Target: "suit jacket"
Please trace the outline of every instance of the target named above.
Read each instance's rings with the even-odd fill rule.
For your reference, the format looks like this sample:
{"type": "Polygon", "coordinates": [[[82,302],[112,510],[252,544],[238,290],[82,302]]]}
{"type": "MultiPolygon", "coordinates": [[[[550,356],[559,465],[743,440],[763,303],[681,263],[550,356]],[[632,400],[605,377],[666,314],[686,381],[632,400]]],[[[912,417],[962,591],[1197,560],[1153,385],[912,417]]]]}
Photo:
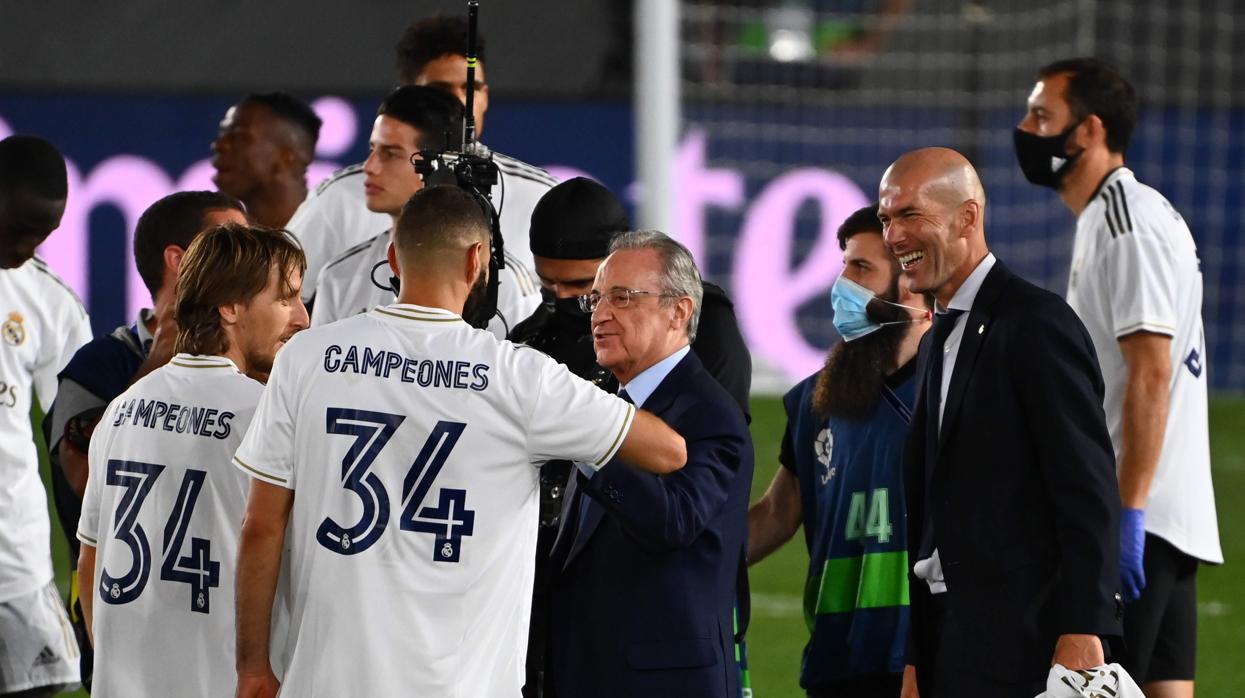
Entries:
{"type": "Polygon", "coordinates": [[[663,477],[644,473],[616,460],[608,463],[590,479],[577,472],[575,485],[583,495],[572,494],[552,558],[557,571],[553,585],[554,611],[551,630],[551,660],[554,691],[559,698],[660,697],[734,698],[739,692],[739,673],[733,648],[733,611],[736,601],[736,576],[746,542],[746,513],[754,463],[750,435],[742,415],[729,394],[707,373],[694,353],[690,353],[669,373],[644,405],[686,438],[688,459],[684,469],[663,477]],[[591,498],[582,524],[576,507],[591,498]]]}
{"type": "MultiPolygon", "coordinates": [[[[979,668],[1003,684],[1045,678],[1058,635],[1072,633],[1119,636],[1122,607],[1117,593],[1119,504],[1114,457],[1102,407],[1104,387],[1093,346],[1081,322],[1062,298],[1030,284],[997,263],[987,275],[967,316],[945,403],[936,462],[927,485],[925,433],[927,420],[937,418],[937,404],[928,404],[921,389],[905,451],[910,560],[917,561],[926,504],[931,503],[935,539],[948,589],[945,603],[970,635],[964,653],[979,659],[979,668]]],[[[925,581],[910,574],[912,622],[908,660],[920,669],[932,661],[929,590],[925,581]]],[[[932,333],[928,333],[920,348],[920,375],[927,378],[932,333]]]]}

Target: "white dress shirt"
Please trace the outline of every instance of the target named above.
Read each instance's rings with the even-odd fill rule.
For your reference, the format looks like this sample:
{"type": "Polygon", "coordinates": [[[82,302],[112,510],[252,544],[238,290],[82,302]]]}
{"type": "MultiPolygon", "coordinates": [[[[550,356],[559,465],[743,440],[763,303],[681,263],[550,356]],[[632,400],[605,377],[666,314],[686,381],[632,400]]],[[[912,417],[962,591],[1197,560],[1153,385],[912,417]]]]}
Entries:
{"type": "MultiPolygon", "coordinates": [[[[942,348],[943,370],[941,380],[938,418],[940,431],[948,391],[968,317],[980,289],[987,275],[997,261],[992,253],[988,253],[967,278],[953,296],[946,309],[936,309],[936,312],[945,313],[947,309],[964,311],[955,320],[955,324],[942,348]]],[[[926,581],[933,594],[945,593],[947,589],[937,547],[930,557],[916,562],[913,569],[915,574],[926,581]]],[[[932,347],[930,356],[936,356],[937,347],[932,347]]]]}

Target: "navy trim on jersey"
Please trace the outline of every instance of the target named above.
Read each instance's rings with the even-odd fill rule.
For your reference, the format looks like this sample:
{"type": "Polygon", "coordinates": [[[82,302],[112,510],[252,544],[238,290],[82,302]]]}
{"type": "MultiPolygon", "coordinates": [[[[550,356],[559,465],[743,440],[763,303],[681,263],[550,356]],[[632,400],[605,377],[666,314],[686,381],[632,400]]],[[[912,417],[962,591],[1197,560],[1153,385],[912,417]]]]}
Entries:
{"type": "Polygon", "coordinates": [[[1124,213],[1124,222],[1128,231],[1132,233],[1132,227],[1131,216],[1129,211],[1126,197],[1121,182],[1117,180],[1112,186],[1118,195],[1118,201],[1124,213]]]}
{"type": "Polygon", "coordinates": [[[85,307],[81,300],[73,289],[68,285],[48,267],[47,263],[36,255],[28,261],[33,264],[35,269],[47,275],[58,285],[69,294],[71,298],[75,301],[81,311],[85,313],[85,307]]]}
{"type": "Polygon", "coordinates": [[[523,295],[530,295],[536,292],[539,284],[538,280],[534,279],[532,274],[525,265],[508,251],[503,254],[507,264],[513,271],[515,276],[516,282],[520,287],[523,295]]]}
{"type": "Polygon", "coordinates": [[[1105,174],[1096,187],[1092,194],[1088,197],[1087,201],[1091,202],[1101,194],[1108,180],[1110,180],[1113,175],[1123,169],[1123,166],[1118,166],[1105,174]]]}
{"type": "Polygon", "coordinates": [[[1115,228],[1119,234],[1124,235],[1127,231],[1124,226],[1121,214],[1116,190],[1112,187],[1108,187],[1106,193],[1110,202],[1109,208],[1110,212],[1114,216],[1115,228]]]}
{"type": "Polygon", "coordinates": [[[320,273],[323,274],[331,268],[368,249],[378,237],[388,232],[388,230],[380,234],[346,249],[336,258],[328,263],[322,268],[320,273]]]}
{"type": "Polygon", "coordinates": [[[315,194],[320,195],[326,187],[345,177],[358,174],[363,174],[363,163],[357,163],[340,169],[334,172],[324,179],[315,189],[315,194]]]}
{"type": "Polygon", "coordinates": [[[494,160],[500,170],[507,174],[550,186],[554,186],[558,183],[547,171],[498,152],[493,152],[494,160]]]}
{"type": "Polygon", "coordinates": [[[1116,238],[1118,233],[1111,215],[1111,205],[1107,193],[1103,192],[1099,197],[1104,202],[1104,216],[1106,221],[1112,238],[1116,238]]]}

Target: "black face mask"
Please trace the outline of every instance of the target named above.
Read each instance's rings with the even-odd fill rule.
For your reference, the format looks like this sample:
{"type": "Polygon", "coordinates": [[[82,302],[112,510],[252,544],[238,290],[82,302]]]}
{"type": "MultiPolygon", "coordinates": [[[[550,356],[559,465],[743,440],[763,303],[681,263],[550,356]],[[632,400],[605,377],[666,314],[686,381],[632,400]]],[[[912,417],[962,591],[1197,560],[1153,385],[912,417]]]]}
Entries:
{"type": "Polygon", "coordinates": [[[576,295],[568,298],[559,298],[554,295],[552,291],[542,287],[541,290],[542,300],[545,305],[556,314],[572,319],[581,320],[585,320],[589,318],[590,314],[584,312],[579,304],[579,299],[576,295]]]}
{"type": "Polygon", "coordinates": [[[1067,154],[1066,149],[1068,139],[1079,124],[1078,122],[1059,134],[1048,136],[1040,136],[1018,129],[1014,130],[1014,145],[1018,163],[1027,180],[1036,185],[1057,189],[1061,181],[1072,168],[1075,162],[1084,151],[1067,154]]]}

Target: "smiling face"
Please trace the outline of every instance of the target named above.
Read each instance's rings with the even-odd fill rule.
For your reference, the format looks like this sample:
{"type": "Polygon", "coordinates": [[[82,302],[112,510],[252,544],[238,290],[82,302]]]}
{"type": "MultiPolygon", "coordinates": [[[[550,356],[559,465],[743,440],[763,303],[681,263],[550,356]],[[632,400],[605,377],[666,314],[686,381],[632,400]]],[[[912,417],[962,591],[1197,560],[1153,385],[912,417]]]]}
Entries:
{"type": "Polygon", "coordinates": [[[688,343],[687,325],[692,309],[692,300],[686,297],[672,300],[658,296],[662,291],[661,261],[658,252],[650,249],[624,249],[610,255],[599,269],[591,291],[606,295],[623,289],[648,292],[648,295],[633,295],[626,308],[618,308],[603,298],[591,316],[593,343],[598,363],[610,371],[625,385],[637,375],[688,343]]]}
{"type": "Polygon", "coordinates": [[[19,267],[34,256],[37,247],[59,226],[66,204],[66,199],[47,199],[36,194],[24,186],[9,189],[0,188],[0,268],[11,269],[19,267]]]}
{"type": "Polygon", "coordinates": [[[277,352],[294,334],[308,327],[309,321],[307,310],[301,299],[302,274],[296,269],[292,269],[287,278],[281,280],[278,268],[274,265],[267,285],[263,291],[239,306],[233,332],[238,351],[245,363],[245,372],[264,374],[270,373],[277,352]]]}
{"type": "Polygon", "coordinates": [[[391,116],[381,115],[375,120],[369,143],[370,153],[364,164],[366,205],[371,211],[397,215],[408,200],[423,187],[423,181],[412,165],[411,158],[418,153],[421,134],[416,128],[391,116]]]}
{"type": "Polygon", "coordinates": [[[885,244],[899,261],[904,279],[912,293],[933,293],[943,300],[938,292],[959,276],[968,258],[969,249],[961,209],[967,202],[952,206],[946,199],[947,192],[937,191],[936,187],[918,171],[910,170],[897,173],[889,169],[882,181],[879,192],[879,218],[882,224],[885,244]]]}

